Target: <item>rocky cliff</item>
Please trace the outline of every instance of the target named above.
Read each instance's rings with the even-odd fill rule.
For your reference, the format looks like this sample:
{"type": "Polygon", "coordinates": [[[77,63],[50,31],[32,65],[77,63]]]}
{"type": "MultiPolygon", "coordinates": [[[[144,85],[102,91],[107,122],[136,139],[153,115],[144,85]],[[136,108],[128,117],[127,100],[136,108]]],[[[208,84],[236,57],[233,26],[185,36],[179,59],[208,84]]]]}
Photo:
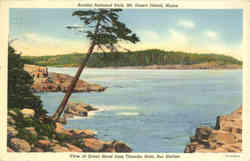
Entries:
{"type": "Polygon", "coordinates": [[[228,115],[218,116],[217,119],[215,128],[212,128],[204,126],[200,127],[196,129],[195,135],[190,138],[191,143],[187,145],[184,152],[186,153],[201,152],[241,152],[242,150],[242,107],[241,107],[228,115]]]}
{"type": "MultiPolygon", "coordinates": [[[[24,70],[26,71],[33,77],[34,81],[32,88],[35,92],[58,92],[60,91],[65,92],[69,86],[73,77],[65,74],[61,74],[52,72],[48,72],[48,68],[34,65],[30,65],[26,64],[24,66],[24,70]]],[[[73,92],[89,92],[93,91],[97,92],[104,91],[106,88],[96,84],[90,84],[82,80],[78,80],[78,81],[75,88],[74,88],[73,92]]]]}

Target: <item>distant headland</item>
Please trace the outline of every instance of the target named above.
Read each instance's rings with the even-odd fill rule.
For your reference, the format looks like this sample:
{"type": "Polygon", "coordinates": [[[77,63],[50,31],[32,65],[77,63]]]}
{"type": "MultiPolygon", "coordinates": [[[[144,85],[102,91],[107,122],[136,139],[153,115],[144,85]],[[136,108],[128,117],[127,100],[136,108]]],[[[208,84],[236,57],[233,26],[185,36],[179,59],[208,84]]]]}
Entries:
{"type": "MultiPolygon", "coordinates": [[[[88,67],[93,68],[110,68],[115,69],[119,68],[126,69],[171,69],[182,70],[189,69],[187,70],[198,69],[242,69],[242,61],[232,57],[224,55],[211,53],[206,54],[192,53],[159,50],[157,49],[152,49],[150,50],[145,50],[129,52],[103,53],[93,53],[88,63],[88,67]]],[[[81,61],[86,55],[85,53],[70,53],[72,54],[49,56],[42,56],[38,57],[32,56],[23,56],[22,58],[26,64],[30,64],[43,66],[66,67],[77,67],[81,61]]]]}

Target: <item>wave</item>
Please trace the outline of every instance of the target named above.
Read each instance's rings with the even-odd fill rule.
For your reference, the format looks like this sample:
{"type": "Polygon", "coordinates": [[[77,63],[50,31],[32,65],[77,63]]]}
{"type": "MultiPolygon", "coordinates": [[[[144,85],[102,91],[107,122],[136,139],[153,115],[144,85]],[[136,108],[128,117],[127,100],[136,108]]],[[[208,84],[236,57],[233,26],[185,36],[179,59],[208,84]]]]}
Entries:
{"type": "Polygon", "coordinates": [[[97,111],[102,111],[117,110],[135,110],[138,108],[134,106],[111,106],[102,105],[98,106],[93,106],[99,110],[97,111]]]}
{"type": "Polygon", "coordinates": [[[68,118],[68,120],[75,120],[88,119],[94,117],[96,114],[97,113],[105,110],[98,108],[98,109],[94,111],[90,111],[88,112],[88,116],[84,117],[78,116],[73,116],[72,118],[68,118]]]}
{"type": "Polygon", "coordinates": [[[117,113],[116,115],[127,116],[136,116],[141,114],[137,112],[119,112],[121,113],[117,113]]]}
{"type": "Polygon", "coordinates": [[[88,113],[88,117],[92,117],[96,115],[96,113],[103,111],[104,111],[104,110],[100,108],[96,108],[98,109],[94,111],[89,111],[88,113]]]}
{"type": "MultiPolygon", "coordinates": [[[[89,111],[87,117],[73,116],[73,118],[68,118],[68,120],[76,120],[85,119],[89,119],[93,117],[99,112],[105,111],[120,110],[136,110],[136,107],[134,106],[108,106],[102,105],[104,106],[93,105],[95,106],[92,106],[98,110],[93,111],[89,111]]],[[[139,115],[139,113],[137,112],[120,112],[118,113],[117,114],[117,115],[132,116],[139,115]]]]}
{"type": "Polygon", "coordinates": [[[87,119],[87,117],[75,116],[74,116],[70,118],[67,118],[67,120],[78,120],[87,119]]]}

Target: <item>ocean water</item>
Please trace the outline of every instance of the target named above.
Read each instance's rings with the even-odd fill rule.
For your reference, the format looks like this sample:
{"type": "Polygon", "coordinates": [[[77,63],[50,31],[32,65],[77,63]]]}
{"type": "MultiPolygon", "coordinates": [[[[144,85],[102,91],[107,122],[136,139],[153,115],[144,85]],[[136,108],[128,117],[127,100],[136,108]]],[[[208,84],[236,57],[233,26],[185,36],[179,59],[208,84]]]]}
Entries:
{"type": "MultiPolygon", "coordinates": [[[[119,140],[128,144],[133,150],[133,152],[164,152],[183,153],[185,145],[189,143],[189,137],[194,135],[195,129],[202,125],[215,126],[216,116],[230,113],[242,104],[242,70],[157,70],[113,69],[85,69],[80,78],[92,83],[96,83],[108,87],[105,92],[77,93],[72,94],[70,101],[88,103],[100,109],[100,111],[93,113],[87,118],[76,118],[68,120],[66,128],[92,129],[97,131],[97,137],[104,140],[119,140]]],[[[65,93],[57,92],[59,93],[40,93],[44,106],[48,110],[50,114],[54,113],[65,93]]],[[[76,68],[54,68],[50,67],[48,71],[68,74],[73,76],[76,72],[76,68]]]]}

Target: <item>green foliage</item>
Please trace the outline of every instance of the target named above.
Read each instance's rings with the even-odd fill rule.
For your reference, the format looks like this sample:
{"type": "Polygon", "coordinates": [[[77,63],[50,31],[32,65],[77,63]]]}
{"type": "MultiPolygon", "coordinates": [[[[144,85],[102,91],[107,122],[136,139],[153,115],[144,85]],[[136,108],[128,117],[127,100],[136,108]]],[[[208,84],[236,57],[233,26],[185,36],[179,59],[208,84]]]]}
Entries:
{"type": "Polygon", "coordinates": [[[41,124],[40,122],[36,124],[35,127],[36,131],[38,132],[39,136],[46,136],[51,139],[53,138],[53,134],[55,133],[52,124],[47,123],[45,124],[41,124]]]}
{"type": "Polygon", "coordinates": [[[77,138],[77,137],[75,138],[71,136],[61,133],[56,133],[56,140],[58,140],[60,145],[65,146],[65,143],[69,143],[81,148],[81,149],[85,148],[83,139],[81,138],[77,138]]]}
{"type": "MultiPolygon", "coordinates": [[[[88,67],[107,67],[112,66],[116,67],[125,66],[136,66],[159,65],[172,65],[179,64],[188,65],[204,63],[214,62],[218,65],[237,64],[241,65],[242,62],[232,57],[223,55],[213,54],[206,54],[186,53],[182,52],[166,51],[153,49],[151,50],[147,50],[131,52],[111,53],[93,53],[88,63],[88,67]]],[[[27,62],[32,62],[31,64],[46,66],[59,66],[57,67],[69,66],[74,67],[80,65],[80,60],[86,56],[86,54],[67,54],[69,55],[53,56],[31,57],[23,57],[21,58],[27,62]]]]}
{"type": "Polygon", "coordinates": [[[31,87],[33,83],[33,78],[25,71],[24,70],[24,64],[22,60],[18,54],[15,54],[15,49],[10,46],[9,45],[8,54],[8,107],[9,109],[14,108],[21,108],[19,109],[26,108],[30,108],[35,110],[37,115],[44,114],[47,112],[42,107],[42,103],[39,97],[34,95],[33,94],[31,88],[31,87]]]}
{"type": "Polygon", "coordinates": [[[68,142],[69,143],[73,142],[72,141],[72,136],[67,135],[62,133],[56,133],[56,138],[59,142],[59,144],[63,145],[68,142]]]}
{"type": "Polygon", "coordinates": [[[46,136],[51,139],[52,139],[54,132],[55,134],[54,129],[52,125],[52,123],[44,123],[40,121],[39,117],[29,118],[25,118],[18,108],[12,108],[11,110],[15,112],[17,114],[15,115],[14,115],[9,112],[8,115],[9,115],[14,119],[16,123],[15,124],[16,128],[19,132],[18,137],[21,138],[22,138],[28,141],[34,142],[43,137],[41,136],[46,136]],[[38,137],[35,136],[31,134],[26,130],[24,129],[27,127],[34,127],[38,135],[38,137]],[[32,140],[29,140],[30,139],[32,140]]]}
{"type": "Polygon", "coordinates": [[[72,144],[76,146],[81,148],[82,149],[86,149],[83,139],[77,138],[75,140],[75,138],[71,141],[71,145],[72,144]]]}
{"type": "Polygon", "coordinates": [[[18,129],[18,133],[17,137],[21,139],[23,139],[27,141],[31,144],[37,144],[38,140],[38,137],[32,134],[27,130],[25,129],[20,128],[18,129]]]}
{"type": "MultiPolygon", "coordinates": [[[[118,46],[119,47],[118,43],[121,41],[127,41],[133,43],[135,43],[139,41],[139,39],[125,24],[120,21],[119,22],[119,17],[118,13],[122,11],[121,9],[96,9],[92,10],[80,10],[73,12],[72,16],[78,16],[80,19],[85,25],[85,31],[83,32],[91,42],[91,44],[95,45],[100,49],[104,51],[105,51],[105,49],[112,51],[117,51],[118,46]]],[[[68,26],[69,30],[73,27],[68,26]]]]}
{"type": "Polygon", "coordinates": [[[58,66],[58,64],[62,64],[60,65],[63,66],[69,64],[72,66],[77,66],[81,63],[81,59],[85,57],[85,55],[81,54],[73,53],[69,58],[67,55],[53,56],[47,56],[37,57],[27,56],[21,57],[24,63],[27,64],[34,64],[42,66],[47,66],[49,63],[49,66],[58,66]]]}

